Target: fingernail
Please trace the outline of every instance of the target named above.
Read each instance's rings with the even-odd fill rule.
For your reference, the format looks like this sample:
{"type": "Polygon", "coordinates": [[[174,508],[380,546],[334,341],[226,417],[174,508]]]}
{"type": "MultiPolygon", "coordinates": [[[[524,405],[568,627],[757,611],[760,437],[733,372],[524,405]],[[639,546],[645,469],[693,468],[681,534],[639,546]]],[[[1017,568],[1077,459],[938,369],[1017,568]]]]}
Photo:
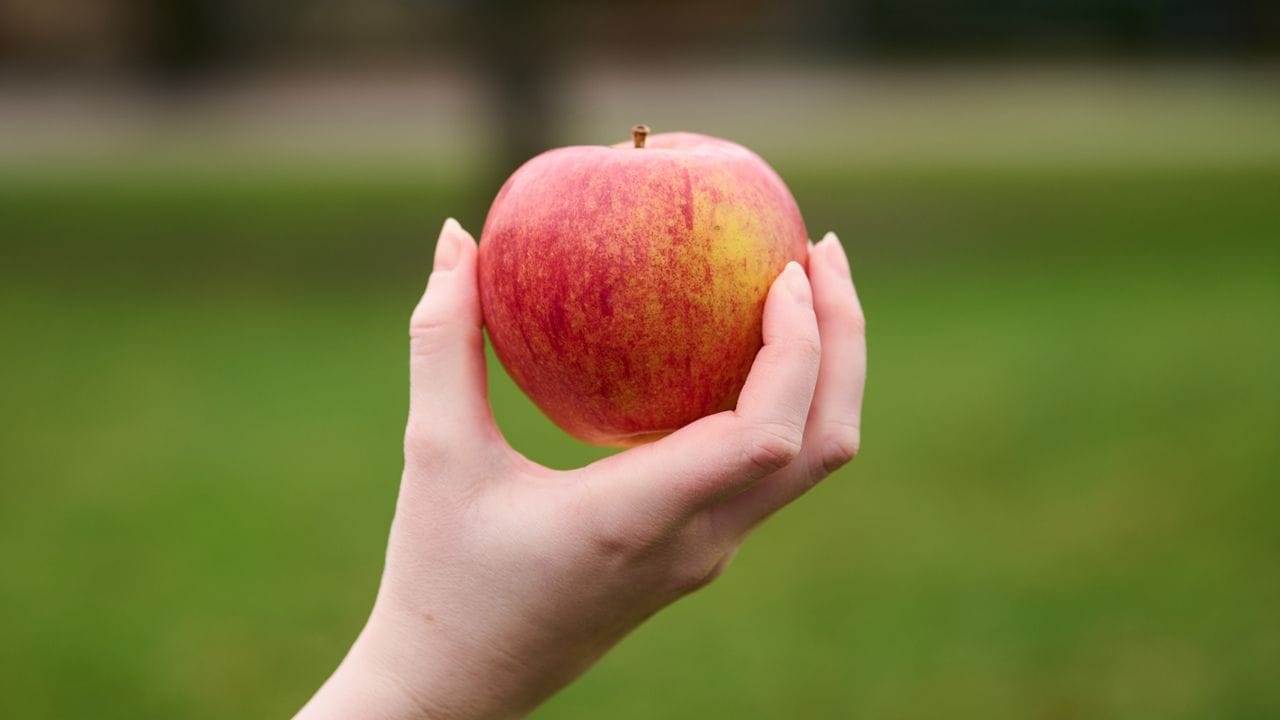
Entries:
{"type": "Polygon", "coordinates": [[[462,249],[463,231],[460,225],[454,218],[450,217],[444,223],[435,249],[433,270],[438,271],[447,271],[452,269],[457,263],[460,257],[462,249]]]}
{"type": "Polygon", "coordinates": [[[827,250],[831,258],[832,266],[837,272],[841,276],[847,279],[851,279],[851,268],[847,255],[844,250],[842,245],[834,232],[828,232],[823,238],[819,245],[830,245],[835,247],[831,250],[827,250]]]}
{"type": "Polygon", "coordinates": [[[787,264],[783,272],[785,284],[795,300],[806,305],[812,305],[812,291],[807,277],[802,267],[796,261],[792,261],[787,264]]]}

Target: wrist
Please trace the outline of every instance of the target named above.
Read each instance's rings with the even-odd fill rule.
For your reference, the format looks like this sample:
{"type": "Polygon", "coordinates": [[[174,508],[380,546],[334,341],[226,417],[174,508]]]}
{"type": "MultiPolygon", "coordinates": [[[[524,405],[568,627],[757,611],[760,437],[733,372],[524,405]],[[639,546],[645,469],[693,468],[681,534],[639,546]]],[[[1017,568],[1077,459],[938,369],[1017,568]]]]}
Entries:
{"type": "Polygon", "coordinates": [[[513,720],[524,717],[525,712],[511,709],[510,694],[500,692],[500,680],[471,659],[466,647],[459,647],[435,633],[423,621],[387,611],[378,603],[362,631],[338,669],[299,717],[308,720],[332,717],[378,720],[513,720]],[[308,715],[312,705],[317,705],[324,711],[308,715]]]}
{"type": "Polygon", "coordinates": [[[426,654],[401,639],[414,636],[403,632],[375,611],[333,675],[298,714],[294,720],[323,720],[329,718],[368,720],[459,720],[511,718],[516,716],[482,711],[466,688],[460,687],[446,663],[436,663],[426,654]]]}
{"type": "Polygon", "coordinates": [[[294,720],[323,720],[329,718],[352,718],[362,720],[443,720],[443,716],[433,711],[418,696],[414,689],[408,686],[394,673],[389,671],[370,642],[370,625],[366,626],[335,671],[296,716],[294,720]]]}

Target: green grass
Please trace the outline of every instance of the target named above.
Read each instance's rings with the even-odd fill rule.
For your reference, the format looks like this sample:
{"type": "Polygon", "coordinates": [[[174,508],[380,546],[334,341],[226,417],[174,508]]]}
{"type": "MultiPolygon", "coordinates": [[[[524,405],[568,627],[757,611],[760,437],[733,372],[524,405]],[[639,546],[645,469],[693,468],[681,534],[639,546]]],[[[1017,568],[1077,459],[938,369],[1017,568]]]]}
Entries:
{"type": "MultiPolygon", "coordinates": [[[[953,170],[790,168],[781,163],[816,234],[830,227],[842,232],[871,324],[863,457],[756,533],[720,582],[660,614],[538,715],[545,718],[757,717],[982,718],[1262,718],[1280,715],[1279,507],[1280,349],[1280,167],[953,170]]],[[[0,397],[5,401],[0,430],[0,717],[205,718],[287,716],[317,687],[353,638],[373,597],[396,487],[405,403],[405,321],[425,278],[433,234],[447,212],[479,229],[483,194],[425,171],[336,175],[127,175],[104,171],[0,180],[5,261],[0,262],[0,397]]],[[[492,365],[494,406],[514,445],[535,459],[564,468],[600,455],[552,428],[492,365]]]]}

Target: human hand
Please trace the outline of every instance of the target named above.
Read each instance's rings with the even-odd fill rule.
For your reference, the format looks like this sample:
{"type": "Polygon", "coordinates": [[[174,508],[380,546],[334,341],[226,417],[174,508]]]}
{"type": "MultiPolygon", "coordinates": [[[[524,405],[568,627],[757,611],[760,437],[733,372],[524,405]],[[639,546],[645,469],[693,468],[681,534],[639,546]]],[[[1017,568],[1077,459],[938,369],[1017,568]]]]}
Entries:
{"type": "Polygon", "coordinates": [[[864,323],[844,253],[833,233],[810,249],[808,273],[792,262],[773,284],[765,304],[762,347],[734,410],[705,417],[657,441],[564,473],[543,467],[519,455],[503,439],[488,407],[475,241],[452,219],[442,230],[428,287],[411,320],[411,390],[403,475],[380,588],[370,619],[339,669],[300,713],[299,718],[506,718],[522,716],[578,676],[632,629],[664,606],[715,579],[754,526],[852,458],[858,450],[865,365],[864,323]]]}

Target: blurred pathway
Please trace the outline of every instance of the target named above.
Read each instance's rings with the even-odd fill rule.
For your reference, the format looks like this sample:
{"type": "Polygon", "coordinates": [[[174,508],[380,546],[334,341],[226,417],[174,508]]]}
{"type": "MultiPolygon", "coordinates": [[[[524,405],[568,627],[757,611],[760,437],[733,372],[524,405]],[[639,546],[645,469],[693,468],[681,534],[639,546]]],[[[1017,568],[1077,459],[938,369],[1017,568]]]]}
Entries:
{"type": "MultiPolygon", "coordinates": [[[[838,66],[672,66],[599,66],[562,78],[557,106],[562,108],[558,143],[606,143],[624,139],[628,127],[643,120],[658,130],[686,129],[727,136],[789,163],[822,166],[862,165],[955,166],[1065,164],[1179,165],[1280,164],[1280,74],[1275,67],[1226,65],[901,67],[860,69],[838,66]]],[[[281,161],[389,164],[465,164],[489,151],[490,130],[483,88],[464,71],[438,70],[369,75],[283,73],[255,76],[178,99],[151,97],[123,84],[45,85],[0,82],[0,161],[21,166],[88,161],[178,162],[201,157],[251,165],[281,161]]]]}

